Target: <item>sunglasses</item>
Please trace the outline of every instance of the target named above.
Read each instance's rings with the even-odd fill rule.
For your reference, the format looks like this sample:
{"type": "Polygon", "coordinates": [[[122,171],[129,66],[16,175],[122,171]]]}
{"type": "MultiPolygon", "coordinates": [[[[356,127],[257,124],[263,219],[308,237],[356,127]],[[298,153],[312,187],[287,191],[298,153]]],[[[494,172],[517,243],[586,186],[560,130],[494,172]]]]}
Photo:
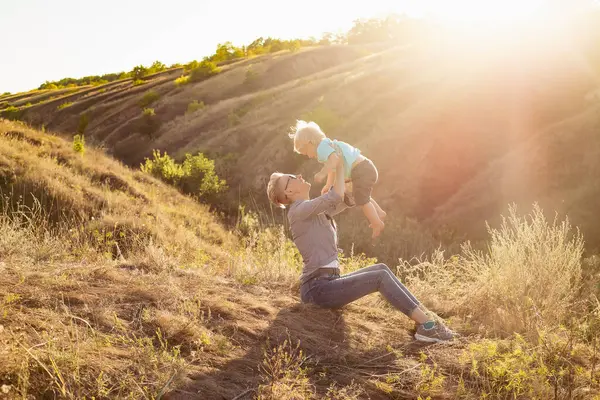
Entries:
{"type": "Polygon", "coordinates": [[[299,179],[294,175],[288,175],[288,179],[285,186],[284,190],[284,194],[286,198],[287,200],[288,198],[286,193],[285,195],[285,191],[286,191],[291,180],[295,179],[299,179]]]}

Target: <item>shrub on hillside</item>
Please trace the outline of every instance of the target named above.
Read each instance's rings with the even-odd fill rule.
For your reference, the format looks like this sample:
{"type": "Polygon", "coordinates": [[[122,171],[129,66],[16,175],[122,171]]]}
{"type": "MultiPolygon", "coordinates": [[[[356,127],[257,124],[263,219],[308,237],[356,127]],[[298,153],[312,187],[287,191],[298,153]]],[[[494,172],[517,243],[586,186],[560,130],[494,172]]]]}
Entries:
{"type": "Polygon", "coordinates": [[[9,106],[3,110],[3,114],[6,119],[11,120],[17,120],[20,118],[21,114],[21,110],[18,108],[12,105],[9,106]]]}
{"type": "Polygon", "coordinates": [[[165,64],[157,60],[158,61],[153,62],[153,63],[150,67],[148,72],[151,73],[155,73],[165,71],[167,68],[165,64]]]}
{"type": "Polygon", "coordinates": [[[79,135],[74,135],[73,139],[73,143],[72,147],[75,152],[79,153],[83,156],[85,152],[85,143],[84,134],[80,135],[78,134],[79,135]]]}
{"type": "Polygon", "coordinates": [[[138,86],[143,84],[146,83],[144,80],[138,79],[136,80],[134,80],[132,84],[134,86],[138,86]]]}
{"type": "Polygon", "coordinates": [[[77,132],[82,135],[83,135],[87,127],[89,122],[89,118],[87,114],[85,113],[80,116],[77,132]]]}
{"type": "Polygon", "coordinates": [[[148,117],[150,117],[155,116],[155,112],[153,108],[144,108],[142,111],[142,115],[148,117]]]}
{"type": "Polygon", "coordinates": [[[188,72],[198,67],[199,66],[199,62],[195,60],[191,61],[191,62],[184,64],[184,71],[188,72]]]}
{"type": "Polygon", "coordinates": [[[175,86],[180,87],[185,85],[189,83],[189,76],[180,76],[179,78],[175,79],[174,84],[175,82],[175,86]]]}
{"type": "Polygon", "coordinates": [[[143,108],[151,104],[160,98],[160,94],[154,90],[150,90],[146,92],[138,102],[139,106],[143,108]]]}
{"type": "Polygon", "coordinates": [[[140,80],[146,76],[147,76],[149,72],[147,68],[142,65],[141,65],[134,67],[132,71],[131,72],[131,76],[134,81],[140,80]]]}
{"type": "Polygon", "coordinates": [[[57,110],[62,110],[62,109],[70,107],[72,104],[73,106],[73,102],[67,102],[63,103],[57,107],[57,110]]]}
{"type": "Polygon", "coordinates": [[[140,166],[141,170],[177,187],[183,192],[189,194],[198,195],[203,197],[219,193],[226,188],[226,182],[217,177],[214,167],[214,161],[206,158],[201,152],[194,156],[188,153],[185,156],[184,162],[180,165],[165,152],[162,156],[160,150],[153,150],[153,159],[146,158],[145,163],[140,166]]]}
{"type": "Polygon", "coordinates": [[[183,174],[180,182],[180,186],[183,192],[203,196],[220,193],[226,188],[226,182],[220,179],[216,174],[214,161],[207,158],[201,153],[194,156],[188,153],[182,165],[183,174]]]}
{"type": "Polygon", "coordinates": [[[145,134],[151,136],[159,129],[160,125],[160,121],[156,116],[155,112],[153,108],[144,108],[142,112],[142,117],[138,126],[140,132],[145,134]]]}
{"type": "Polygon", "coordinates": [[[197,100],[195,100],[188,104],[186,112],[188,114],[193,113],[204,108],[205,106],[204,102],[200,101],[199,103],[197,100]]]}
{"type": "Polygon", "coordinates": [[[194,68],[190,73],[189,78],[191,82],[198,82],[207,79],[212,76],[218,74],[220,70],[215,63],[205,60],[200,63],[198,67],[194,68]]]}
{"type": "Polygon", "coordinates": [[[574,302],[581,283],[581,259],[583,251],[583,239],[578,230],[574,232],[568,220],[547,222],[540,207],[535,204],[531,214],[526,217],[519,216],[514,205],[509,208],[509,218],[503,218],[500,229],[488,228],[491,239],[486,252],[477,250],[468,242],[462,246],[462,254],[446,260],[441,252],[436,253],[431,261],[412,266],[405,262],[404,267],[408,275],[408,284],[422,300],[436,309],[456,314],[469,315],[492,329],[505,332],[533,332],[541,325],[555,326],[565,322],[573,312],[574,302]]]}
{"type": "Polygon", "coordinates": [[[92,87],[93,86],[97,86],[102,85],[108,83],[109,83],[109,81],[101,79],[101,80],[91,82],[92,87]]]}
{"type": "Polygon", "coordinates": [[[153,152],[153,158],[151,159],[146,158],[144,163],[139,167],[142,171],[162,180],[167,183],[177,186],[183,174],[182,166],[175,162],[166,152],[162,156],[160,150],[155,149],[153,152]]]}

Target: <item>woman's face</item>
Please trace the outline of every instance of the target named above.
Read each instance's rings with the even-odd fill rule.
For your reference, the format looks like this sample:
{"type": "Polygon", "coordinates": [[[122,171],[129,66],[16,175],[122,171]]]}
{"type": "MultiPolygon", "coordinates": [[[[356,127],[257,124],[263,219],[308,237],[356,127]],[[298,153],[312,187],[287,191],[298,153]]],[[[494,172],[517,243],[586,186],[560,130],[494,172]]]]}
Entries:
{"type": "Polygon", "coordinates": [[[305,181],[302,177],[302,175],[298,175],[286,174],[279,179],[279,183],[281,188],[284,195],[288,200],[294,198],[304,198],[308,196],[311,186],[311,184],[305,181]]]}

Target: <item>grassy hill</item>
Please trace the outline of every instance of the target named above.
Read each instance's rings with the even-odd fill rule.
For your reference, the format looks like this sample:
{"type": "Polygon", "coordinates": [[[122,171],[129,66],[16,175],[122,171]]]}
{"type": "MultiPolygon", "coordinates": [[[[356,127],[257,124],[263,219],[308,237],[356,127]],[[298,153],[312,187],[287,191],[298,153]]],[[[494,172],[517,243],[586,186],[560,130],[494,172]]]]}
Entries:
{"type": "MultiPolygon", "coordinates": [[[[385,253],[391,262],[466,238],[480,241],[486,234],[482,220],[496,221],[512,201],[529,210],[533,201],[539,201],[545,209],[568,214],[586,235],[588,249],[600,248],[600,228],[592,217],[599,170],[596,154],[598,139],[598,87],[592,64],[586,64],[569,43],[559,44],[551,38],[531,42],[521,40],[505,43],[488,52],[476,43],[436,39],[404,46],[376,45],[332,45],[264,55],[222,65],[220,73],[198,82],[175,82],[184,70],[171,69],[146,79],[142,85],[133,86],[131,79],[67,92],[57,91],[49,101],[46,92],[0,99],[18,109],[0,111],[4,117],[16,116],[31,124],[60,132],[84,131],[88,141],[92,141],[129,166],[137,166],[157,148],[179,159],[187,152],[200,151],[215,159],[218,171],[230,185],[228,199],[218,205],[234,216],[241,199],[270,214],[263,189],[270,173],[275,170],[312,175],[318,166],[293,152],[286,133],[297,118],[316,120],[329,136],[345,140],[359,147],[379,167],[380,181],[373,196],[391,213],[384,236],[376,245],[375,254],[385,253]],[[403,240],[404,246],[397,246],[396,237],[420,238],[403,240]]],[[[366,224],[359,212],[352,211],[342,223],[342,243],[355,243],[358,250],[373,253],[366,224]]]]}
{"type": "MultiPolygon", "coordinates": [[[[582,259],[582,239],[567,223],[545,223],[541,209],[527,218],[511,212],[508,223],[489,233],[489,252],[480,253],[465,244],[461,252],[447,259],[438,252],[418,263],[402,263],[396,270],[426,305],[439,312],[464,337],[451,344],[427,346],[413,342],[411,322],[373,295],[340,310],[325,310],[299,303],[297,288],[292,287],[299,274],[300,258],[279,227],[262,228],[253,214],[244,214],[232,232],[227,232],[205,207],[140,171],[130,169],[91,147],[82,154],[62,138],[36,131],[20,123],[0,120],[0,363],[0,398],[279,399],[305,399],[482,398],[591,398],[600,395],[597,370],[598,282],[600,264],[596,258],[582,259]]],[[[341,259],[347,272],[373,262],[362,254],[341,259]]]]}

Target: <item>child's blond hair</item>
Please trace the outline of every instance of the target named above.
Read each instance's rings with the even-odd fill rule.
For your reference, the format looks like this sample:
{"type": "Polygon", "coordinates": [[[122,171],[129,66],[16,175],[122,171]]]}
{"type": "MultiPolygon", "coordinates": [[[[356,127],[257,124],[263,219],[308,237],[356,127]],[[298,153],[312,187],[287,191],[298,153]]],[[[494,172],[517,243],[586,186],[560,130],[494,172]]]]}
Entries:
{"type": "Polygon", "coordinates": [[[308,122],[301,120],[297,120],[296,126],[292,128],[292,132],[288,136],[293,139],[294,145],[294,150],[296,153],[300,153],[299,148],[303,145],[310,142],[318,146],[319,142],[327,137],[326,136],[321,129],[318,124],[313,121],[308,122]]]}

